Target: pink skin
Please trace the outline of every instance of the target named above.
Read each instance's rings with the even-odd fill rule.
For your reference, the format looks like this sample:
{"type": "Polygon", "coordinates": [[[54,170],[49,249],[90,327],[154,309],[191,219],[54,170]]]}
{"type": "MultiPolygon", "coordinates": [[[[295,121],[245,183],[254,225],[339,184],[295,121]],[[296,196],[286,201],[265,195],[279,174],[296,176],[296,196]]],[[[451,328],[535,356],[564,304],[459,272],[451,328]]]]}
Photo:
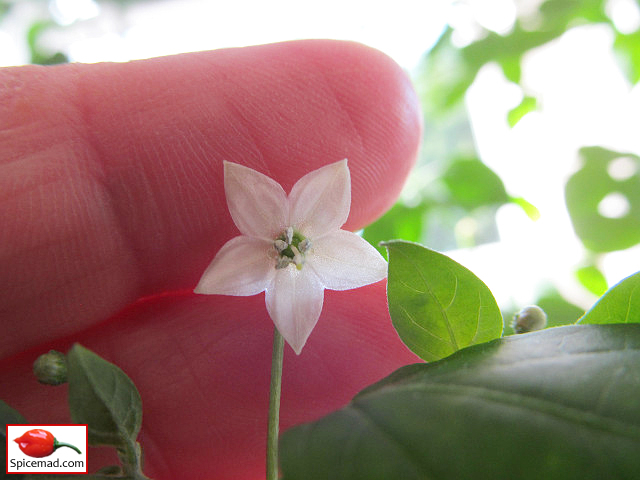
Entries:
{"type": "MultiPolygon", "coordinates": [[[[265,308],[263,294],[252,297],[199,296],[190,292],[223,242],[239,234],[227,211],[223,187],[223,159],[244,164],[274,178],[288,191],[296,180],[312,169],[348,157],[352,180],[352,208],[346,229],[357,230],[380,216],[394,202],[414,161],[421,133],[419,102],[405,74],[387,57],[362,45],[335,41],[299,41],[265,46],[181,55],[131,63],[0,69],[0,322],[0,382],[3,400],[23,413],[30,423],[68,422],[65,387],[40,386],[30,374],[31,362],[50,347],[65,350],[76,340],[122,367],[139,387],[145,407],[141,441],[145,454],[145,471],[155,479],[263,479],[272,325],[265,308]]],[[[396,336],[387,314],[384,281],[358,290],[326,293],[322,317],[300,356],[285,348],[281,428],[318,418],[346,404],[357,391],[405,364],[417,361],[396,336]]],[[[90,453],[91,471],[112,458],[98,448],[90,453]]]]}

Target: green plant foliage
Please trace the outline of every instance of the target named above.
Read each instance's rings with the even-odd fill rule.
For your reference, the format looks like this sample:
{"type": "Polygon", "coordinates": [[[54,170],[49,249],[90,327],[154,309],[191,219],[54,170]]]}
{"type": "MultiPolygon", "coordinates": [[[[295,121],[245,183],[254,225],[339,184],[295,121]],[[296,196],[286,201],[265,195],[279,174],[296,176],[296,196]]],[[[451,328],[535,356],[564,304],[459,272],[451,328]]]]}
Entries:
{"type": "MultiPolygon", "coordinates": [[[[16,410],[11,407],[6,403],[0,399],[0,424],[25,424],[26,421],[22,415],[16,410]]],[[[4,437],[6,436],[6,429],[0,429],[0,435],[4,437]]]]}
{"type": "Polygon", "coordinates": [[[536,110],[537,106],[537,98],[530,96],[524,96],[521,103],[508,112],[507,118],[508,124],[513,128],[526,114],[536,110]]]}
{"type": "Polygon", "coordinates": [[[140,397],[134,384],[121,369],[80,345],[75,344],[67,355],[69,391],[69,403],[72,420],[77,424],[88,424],[89,442],[93,445],[107,445],[119,447],[125,446],[136,439],[141,426],[142,416],[142,406],[140,397]]]}
{"type": "MultiPolygon", "coordinates": [[[[27,422],[23,416],[19,412],[8,405],[4,401],[0,400],[0,425],[15,424],[26,424],[27,422]]],[[[0,466],[3,468],[8,465],[6,456],[7,454],[7,447],[6,428],[0,426],[0,466]]],[[[24,475],[16,474],[9,477],[18,480],[25,477],[24,475]]]]}
{"type": "Polygon", "coordinates": [[[56,26],[56,23],[50,20],[46,20],[44,21],[37,21],[32,24],[27,33],[27,42],[30,52],[31,57],[30,61],[32,64],[49,65],[64,63],[68,62],[67,56],[61,52],[51,52],[41,46],[40,42],[40,38],[44,32],[51,28],[56,26]]]}
{"type": "Polygon", "coordinates": [[[467,348],[439,362],[405,367],[357,395],[348,406],[314,423],[294,428],[284,434],[281,441],[281,463],[284,480],[384,480],[393,479],[486,480],[505,479],[534,480],[636,479],[640,471],[640,409],[636,406],[640,392],[640,325],[583,325],[554,328],[501,339],[467,348]]]}
{"type": "Polygon", "coordinates": [[[500,205],[508,202],[509,198],[502,181],[493,171],[477,158],[454,160],[445,171],[442,179],[447,187],[453,199],[454,203],[460,205],[469,210],[486,205],[500,205]]]}
{"type": "Polygon", "coordinates": [[[519,206],[531,220],[536,221],[540,218],[540,214],[539,209],[525,199],[521,197],[511,197],[510,200],[514,204],[519,206]]]}
{"type": "Polygon", "coordinates": [[[373,245],[386,257],[386,249],[378,244],[390,238],[404,239],[409,241],[416,242],[420,240],[423,233],[423,219],[428,210],[427,202],[424,202],[414,207],[409,207],[399,203],[395,205],[384,215],[374,223],[364,229],[363,236],[367,241],[373,245]]]}
{"type": "Polygon", "coordinates": [[[129,377],[118,367],[76,343],[67,354],[69,393],[68,398],[71,416],[74,423],[88,425],[89,444],[99,446],[103,445],[116,447],[123,467],[114,467],[123,473],[122,478],[137,480],[147,480],[141,469],[141,449],[136,440],[141,427],[142,417],[142,403],[137,389],[129,377]]]}
{"type": "Polygon", "coordinates": [[[623,67],[629,81],[633,84],[637,83],[640,79],[640,30],[635,31],[635,32],[628,34],[617,33],[615,38],[614,47],[620,55],[622,61],[623,67]]]}
{"type": "Polygon", "coordinates": [[[606,252],[628,248],[640,242],[640,157],[632,154],[616,152],[599,147],[585,147],[580,150],[583,165],[567,182],[565,190],[566,202],[575,231],[587,248],[597,252],[606,252]],[[617,217],[606,217],[599,210],[600,203],[611,194],[622,196],[628,204],[628,212],[617,217]],[[635,165],[635,173],[622,179],[611,176],[611,168],[613,161],[623,158],[635,165]]]}
{"type": "Polygon", "coordinates": [[[485,284],[467,269],[446,256],[417,244],[401,241],[393,241],[384,243],[389,253],[388,296],[390,313],[393,324],[404,343],[414,352],[427,361],[437,360],[447,356],[464,347],[500,337],[503,329],[502,316],[493,296],[485,284]]]}
{"type": "Polygon", "coordinates": [[[605,294],[584,316],[579,319],[578,323],[585,324],[604,324],[627,323],[640,323],[640,272],[626,278],[608,290],[605,294]]]}
{"type": "Polygon", "coordinates": [[[606,279],[601,271],[595,265],[588,265],[577,269],[575,273],[576,277],[583,286],[592,293],[598,296],[602,296],[604,294],[608,287],[606,279]]]}
{"type": "Polygon", "coordinates": [[[553,327],[574,324],[584,313],[584,309],[577,306],[569,302],[555,289],[546,290],[534,303],[544,310],[547,315],[547,327],[553,327]]]}

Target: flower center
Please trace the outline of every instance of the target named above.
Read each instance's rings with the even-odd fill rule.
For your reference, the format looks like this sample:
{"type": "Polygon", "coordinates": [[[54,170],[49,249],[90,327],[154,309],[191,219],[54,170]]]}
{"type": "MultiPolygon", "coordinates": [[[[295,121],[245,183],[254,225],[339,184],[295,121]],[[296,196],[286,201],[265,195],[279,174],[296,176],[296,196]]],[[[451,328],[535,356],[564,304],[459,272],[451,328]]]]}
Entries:
{"type": "Polygon", "coordinates": [[[298,270],[301,270],[305,260],[305,253],[309,250],[311,243],[308,239],[298,232],[293,229],[293,227],[288,227],[285,231],[276,238],[274,242],[274,247],[278,255],[275,268],[278,269],[286,268],[289,264],[294,264],[298,270]]]}

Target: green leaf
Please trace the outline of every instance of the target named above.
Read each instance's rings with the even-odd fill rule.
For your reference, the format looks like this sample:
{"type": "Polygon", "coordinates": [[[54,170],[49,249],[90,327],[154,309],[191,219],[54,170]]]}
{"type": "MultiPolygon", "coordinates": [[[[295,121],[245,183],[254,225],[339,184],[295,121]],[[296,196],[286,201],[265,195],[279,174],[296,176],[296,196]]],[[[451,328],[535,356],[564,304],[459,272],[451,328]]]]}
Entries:
{"type": "Polygon", "coordinates": [[[122,370],[79,344],[75,344],[68,354],[69,404],[73,423],[88,424],[89,443],[93,445],[108,445],[123,449],[136,449],[135,442],[141,426],[142,414],[142,406],[139,394],[134,384],[122,370]]]}
{"type": "Polygon", "coordinates": [[[633,84],[637,83],[640,79],[640,28],[634,32],[628,34],[616,33],[614,47],[623,61],[623,67],[629,81],[633,84]]]}
{"type": "Polygon", "coordinates": [[[554,327],[573,324],[584,314],[584,309],[577,306],[567,301],[555,288],[551,287],[544,292],[534,303],[545,311],[548,318],[547,327],[554,327]]]}
{"type": "Polygon", "coordinates": [[[599,296],[604,294],[608,287],[606,279],[601,271],[595,265],[589,265],[587,266],[581,267],[576,270],[575,274],[579,282],[588,290],[592,293],[599,296]]]}
{"type": "Polygon", "coordinates": [[[514,127],[525,115],[533,111],[537,108],[537,98],[529,96],[525,96],[522,100],[521,103],[509,111],[507,115],[507,120],[510,127],[514,127]]]}
{"type": "Polygon", "coordinates": [[[531,220],[536,221],[540,219],[540,213],[537,207],[536,207],[525,199],[521,197],[511,197],[510,200],[512,203],[519,206],[531,220]]]}
{"type": "MultiPolygon", "coordinates": [[[[16,410],[11,407],[6,403],[0,399],[0,425],[15,424],[26,424],[27,422],[25,418],[16,410]]],[[[0,426],[0,468],[4,468],[7,464],[7,449],[6,428],[0,426]]],[[[13,480],[19,480],[24,478],[24,474],[16,474],[9,477],[8,473],[6,478],[10,478],[13,480]]]]}
{"type": "Polygon", "coordinates": [[[575,231],[587,248],[597,252],[606,252],[628,248],[640,242],[640,157],[632,154],[616,152],[599,147],[586,147],[579,150],[583,161],[582,168],[569,179],[565,188],[566,202],[575,231]],[[627,211],[622,210],[620,214],[608,214],[601,212],[602,202],[607,198],[626,203],[627,211]],[[620,165],[624,165],[621,169],[617,169],[620,165]]]}
{"type": "MultiPolygon", "coordinates": [[[[422,235],[423,227],[423,219],[428,209],[427,203],[424,202],[415,207],[408,207],[399,203],[395,204],[391,209],[375,222],[364,229],[363,238],[376,247],[382,242],[391,238],[400,239],[411,241],[418,241],[422,235]]],[[[386,256],[386,248],[378,246],[380,253],[386,256]]]]}
{"type": "MultiPolygon", "coordinates": [[[[0,424],[25,424],[27,423],[24,417],[16,410],[11,407],[6,403],[0,399],[0,424]]],[[[6,430],[0,428],[0,435],[4,437],[6,434],[6,430]]]]}
{"type": "Polygon", "coordinates": [[[503,327],[502,316],[494,298],[487,286],[470,271],[446,256],[417,244],[401,241],[385,242],[389,255],[388,293],[389,309],[393,324],[404,343],[416,354],[428,361],[441,359],[466,346],[484,342],[500,337],[503,327]]]}
{"type": "Polygon", "coordinates": [[[346,407],[314,423],[294,428],[284,433],[281,440],[281,463],[284,480],[379,480],[396,479],[411,480],[506,479],[533,480],[636,479],[640,471],[640,408],[640,325],[580,325],[554,328],[497,340],[465,349],[440,362],[407,366],[362,392],[346,407]]]}
{"type": "Polygon", "coordinates": [[[578,320],[578,323],[585,324],[605,324],[628,323],[640,323],[640,271],[626,278],[608,290],[588,312],[578,320]]]}
{"type": "Polygon", "coordinates": [[[442,178],[455,202],[468,209],[473,209],[480,206],[502,204],[508,202],[509,198],[502,181],[493,171],[478,159],[459,159],[453,162],[445,172],[442,178]]]}

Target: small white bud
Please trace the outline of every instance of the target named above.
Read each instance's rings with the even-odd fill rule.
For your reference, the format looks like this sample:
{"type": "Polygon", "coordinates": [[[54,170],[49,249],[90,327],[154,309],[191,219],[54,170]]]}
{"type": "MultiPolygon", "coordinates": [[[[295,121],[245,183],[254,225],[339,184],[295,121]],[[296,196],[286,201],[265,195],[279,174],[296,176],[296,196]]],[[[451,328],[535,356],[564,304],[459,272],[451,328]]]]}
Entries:
{"type": "Polygon", "coordinates": [[[541,308],[535,305],[531,305],[523,308],[515,315],[512,324],[512,328],[516,334],[525,333],[542,329],[547,325],[547,315],[541,308]]]}

